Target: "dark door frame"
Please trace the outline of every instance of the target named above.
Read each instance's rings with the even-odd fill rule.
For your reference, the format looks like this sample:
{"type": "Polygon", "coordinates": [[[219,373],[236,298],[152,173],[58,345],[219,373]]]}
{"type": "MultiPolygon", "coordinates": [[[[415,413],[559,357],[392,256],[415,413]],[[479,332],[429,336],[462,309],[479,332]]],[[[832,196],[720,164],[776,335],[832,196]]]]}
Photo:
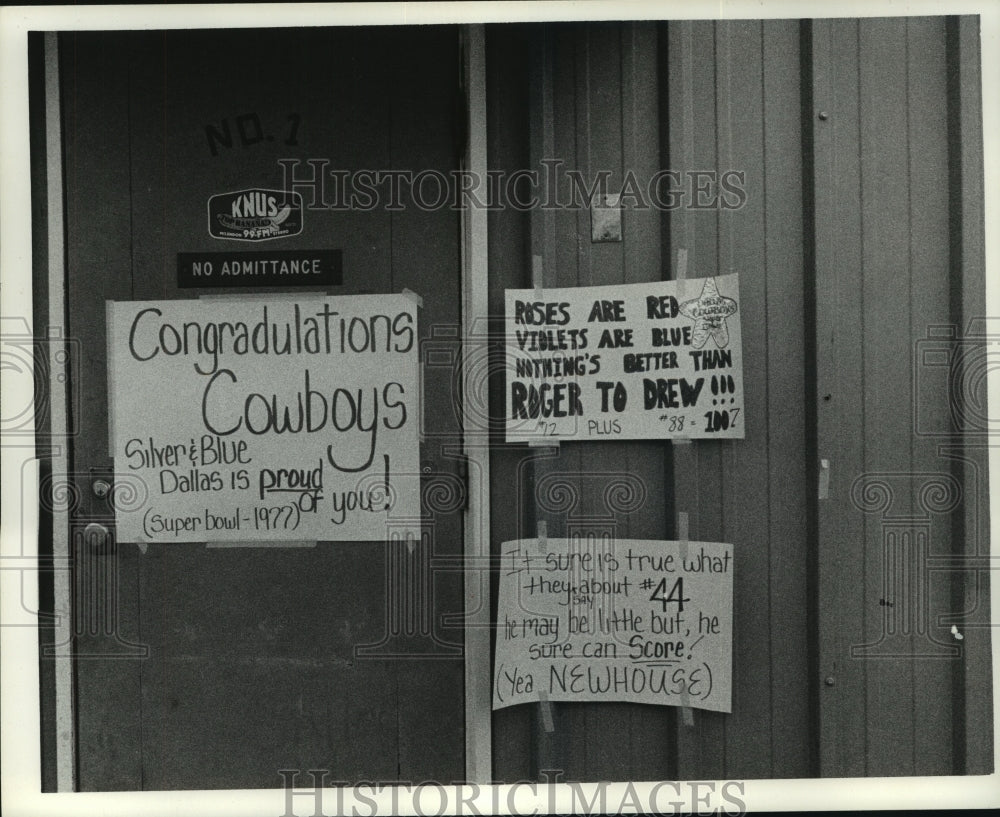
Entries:
{"type": "MultiPolygon", "coordinates": [[[[490,783],[491,776],[490,600],[489,595],[489,439],[485,431],[466,424],[463,430],[463,451],[472,477],[467,481],[468,501],[463,520],[465,551],[464,582],[465,770],[468,783],[490,783]]],[[[53,611],[52,642],[44,657],[53,666],[48,705],[53,715],[42,741],[45,765],[55,771],[46,789],[68,793],[76,790],[77,746],[73,644],[70,511],[63,503],[50,503],[53,576],[53,611]]],[[[64,202],[65,181],[62,155],[58,31],[43,33],[44,93],[44,172],[46,219],[35,228],[44,231],[47,244],[44,315],[35,315],[51,328],[67,325],[64,202]]],[[[468,353],[478,341],[486,349],[487,291],[487,212],[470,207],[461,212],[461,282],[462,346],[462,416],[475,416],[466,409],[475,398],[476,355],[468,353]]],[[[486,155],[485,37],[483,24],[458,26],[466,105],[463,113],[468,139],[461,167],[480,181],[473,194],[485,199],[486,155]]],[[[47,438],[50,442],[52,474],[68,474],[72,420],[69,416],[65,358],[67,339],[62,336],[50,344],[47,375],[48,409],[47,438]]]]}

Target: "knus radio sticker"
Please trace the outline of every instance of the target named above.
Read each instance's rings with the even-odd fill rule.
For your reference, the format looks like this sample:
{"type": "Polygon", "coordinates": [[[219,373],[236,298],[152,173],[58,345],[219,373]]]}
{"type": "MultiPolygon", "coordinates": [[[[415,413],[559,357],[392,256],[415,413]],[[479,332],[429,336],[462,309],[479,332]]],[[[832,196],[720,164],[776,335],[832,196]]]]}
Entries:
{"type": "Polygon", "coordinates": [[[260,241],[297,235],[302,232],[303,218],[303,207],[301,195],[290,191],[262,189],[250,189],[241,191],[214,195],[208,201],[209,234],[215,238],[245,241],[260,241]]]}

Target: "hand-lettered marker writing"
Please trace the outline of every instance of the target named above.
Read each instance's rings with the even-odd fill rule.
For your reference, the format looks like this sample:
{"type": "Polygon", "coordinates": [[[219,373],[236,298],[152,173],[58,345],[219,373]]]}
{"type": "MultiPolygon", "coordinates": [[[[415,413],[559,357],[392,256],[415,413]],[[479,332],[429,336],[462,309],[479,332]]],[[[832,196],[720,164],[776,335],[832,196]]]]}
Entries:
{"type": "Polygon", "coordinates": [[[420,518],[417,411],[418,355],[415,304],[403,295],[329,297],[305,294],[300,298],[265,298],[217,301],[108,302],[112,449],[117,468],[137,476],[142,489],[131,503],[115,503],[120,541],[323,540],[386,540],[390,523],[420,518]]]}

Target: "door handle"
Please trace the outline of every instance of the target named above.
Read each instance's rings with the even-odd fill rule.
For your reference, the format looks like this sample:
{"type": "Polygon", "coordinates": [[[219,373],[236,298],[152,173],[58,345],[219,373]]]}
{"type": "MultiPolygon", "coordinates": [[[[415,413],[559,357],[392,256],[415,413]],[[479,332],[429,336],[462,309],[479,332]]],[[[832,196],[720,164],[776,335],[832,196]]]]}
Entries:
{"type": "Polygon", "coordinates": [[[95,479],[92,484],[92,491],[96,497],[103,499],[107,497],[111,492],[112,487],[109,481],[102,479],[95,479]]]}
{"type": "Polygon", "coordinates": [[[99,523],[91,522],[84,527],[83,536],[84,545],[89,549],[92,554],[99,555],[108,555],[111,551],[111,535],[109,529],[105,526],[99,523]]]}

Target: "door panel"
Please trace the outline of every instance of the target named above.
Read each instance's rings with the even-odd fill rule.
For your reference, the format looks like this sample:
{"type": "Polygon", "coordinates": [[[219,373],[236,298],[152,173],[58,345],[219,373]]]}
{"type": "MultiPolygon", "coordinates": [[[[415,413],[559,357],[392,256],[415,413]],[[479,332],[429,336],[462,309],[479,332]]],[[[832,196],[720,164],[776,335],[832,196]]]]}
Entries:
{"type": "MultiPolygon", "coordinates": [[[[461,575],[434,569],[446,558],[462,553],[461,512],[464,487],[456,483],[459,425],[450,370],[424,372],[425,418],[420,475],[410,475],[423,494],[423,538],[411,549],[401,542],[321,542],[305,547],[207,547],[201,544],[78,546],[78,654],[94,656],[77,663],[81,790],[279,787],[281,769],[326,769],[332,780],[462,779],[464,756],[461,632],[442,627],[442,616],[461,612],[461,575]],[[118,605],[97,627],[83,627],[95,600],[85,587],[118,605]]],[[[71,330],[86,350],[75,374],[86,385],[74,458],[83,500],[76,528],[96,518],[111,528],[110,504],[92,495],[89,477],[114,468],[108,457],[104,301],[189,298],[226,292],[177,287],[176,253],[261,250],[261,246],[212,239],[205,223],[209,196],[254,187],[281,189],[285,180],[281,159],[294,160],[297,182],[326,171],[323,190],[299,184],[306,208],[301,234],[267,242],[267,250],[341,249],[344,285],[326,288],[332,295],[413,291],[423,300],[418,320],[422,339],[459,325],[459,221],[455,210],[414,208],[404,192],[400,210],[322,208],[338,199],[330,170],[433,170],[446,174],[457,165],[453,126],[458,65],[456,29],[434,28],[399,30],[390,28],[66,34],[62,41],[66,145],[71,330]]]]}
{"type": "Polygon", "coordinates": [[[70,454],[79,499],[72,519],[73,601],[77,691],[78,779],[80,789],[140,789],[142,774],[139,734],[141,650],[131,646],[139,642],[137,614],[138,566],[134,545],[109,552],[84,536],[88,523],[111,525],[109,506],[92,493],[92,479],[109,471],[107,428],[106,359],[103,335],[104,299],[129,299],[131,288],[129,185],[128,87],[127,60],[110,33],[62,38],[60,51],[66,183],[67,284],[70,336],[79,338],[79,354],[71,360],[71,378],[81,385],[75,407],[80,433],[74,437],[70,454]]]}

